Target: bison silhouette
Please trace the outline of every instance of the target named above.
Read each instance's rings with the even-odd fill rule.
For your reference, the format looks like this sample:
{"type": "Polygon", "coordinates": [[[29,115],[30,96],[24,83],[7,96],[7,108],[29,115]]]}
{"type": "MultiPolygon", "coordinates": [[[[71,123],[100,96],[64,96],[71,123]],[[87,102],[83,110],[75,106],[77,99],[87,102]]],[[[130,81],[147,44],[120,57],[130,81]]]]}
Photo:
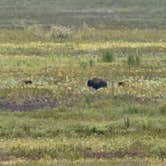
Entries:
{"type": "Polygon", "coordinates": [[[93,78],[92,80],[88,80],[87,85],[89,87],[91,87],[95,89],[95,90],[99,90],[98,89],[107,87],[107,82],[99,78],[93,78]]]}
{"type": "Polygon", "coordinates": [[[127,84],[123,81],[119,81],[121,82],[118,82],[118,86],[125,86],[127,84]]]}
{"type": "Polygon", "coordinates": [[[32,81],[30,80],[22,80],[22,83],[28,85],[28,84],[32,84],[32,81]]]}

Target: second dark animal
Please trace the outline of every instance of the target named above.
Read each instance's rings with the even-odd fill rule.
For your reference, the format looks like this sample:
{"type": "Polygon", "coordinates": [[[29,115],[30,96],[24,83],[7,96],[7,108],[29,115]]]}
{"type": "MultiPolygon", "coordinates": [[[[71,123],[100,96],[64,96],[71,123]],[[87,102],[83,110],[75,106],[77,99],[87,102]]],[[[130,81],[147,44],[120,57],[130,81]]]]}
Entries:
{"type": "Polygon", "coordinates": [[[118,86],[125,86],[126,83],[122,81],[120,81],[119,83],[118,81],[118,86]]]}
{"type": "Polygon", "coordinates": [[[32,81],[30,80],[22,80],[22,83],[25,84],[32,84],[32,81]]]}
{"type": "Polygon", "coordinates": [[[88,80],[87,85],[89,87],[91,87],[95,89],[96,90],[100,88],[101,88],[107,87],[107,82],[99,78],[93,78],[92,80],[88,80]]]}

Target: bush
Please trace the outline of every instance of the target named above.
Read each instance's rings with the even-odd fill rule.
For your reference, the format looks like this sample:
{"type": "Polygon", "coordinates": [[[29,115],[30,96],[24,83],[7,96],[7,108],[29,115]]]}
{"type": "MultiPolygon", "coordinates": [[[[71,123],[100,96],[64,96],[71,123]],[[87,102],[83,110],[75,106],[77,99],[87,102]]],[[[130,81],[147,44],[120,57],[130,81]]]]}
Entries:
{"type": "Polygon", "coordinates": [[[137,56],[131,55],[129,55],[127,61],[128,65],[131,66],[139,66],[141,62],[140,58],[137,54],[137,56]]]}
{"type": "Polygon", "coordinates": [[[110,52],[105,52],[102,57],[102,61],[105,62],[113,62],[115,60],[114,55],[110,52]]]}

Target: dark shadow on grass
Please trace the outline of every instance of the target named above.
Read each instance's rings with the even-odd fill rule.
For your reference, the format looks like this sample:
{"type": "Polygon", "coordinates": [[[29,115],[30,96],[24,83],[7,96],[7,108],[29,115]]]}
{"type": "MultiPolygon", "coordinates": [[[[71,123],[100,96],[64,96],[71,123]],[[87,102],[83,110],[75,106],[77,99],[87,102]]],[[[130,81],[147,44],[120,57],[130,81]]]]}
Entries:
{"type": "Polygon", "coordinates": [[[16,102],[12,102],[2,99],[0,99],[0,108],[9,110],[14,111],[29,111],[41,109],[46,108],[53,108],[57,106],[59,104],[57,99],[50,100],[49,98],[45,98],[45,100],[40,100],[36,99],[29,101],[28,100],[20,104],[14,103],[16,102]]]}

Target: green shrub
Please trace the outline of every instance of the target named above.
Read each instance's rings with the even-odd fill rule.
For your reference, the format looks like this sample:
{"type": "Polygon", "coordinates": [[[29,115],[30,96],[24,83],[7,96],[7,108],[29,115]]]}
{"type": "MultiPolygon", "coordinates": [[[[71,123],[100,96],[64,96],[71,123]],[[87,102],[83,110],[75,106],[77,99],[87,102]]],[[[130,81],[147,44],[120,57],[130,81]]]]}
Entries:
{"type": "Polygon", "coordinates": [[[114,55],[110,52],[105,52],[102,57],[102,61],[105,62],[113,62],[115,60],[114,55]]]}
{"type": "Polygon", "coordinates": [[[141,62],[141,60],[139,56],[137,55],[138,56],[130,55],[129,54],[127,61],[128,65],[131,66],[139,66],[141,62]]]}

